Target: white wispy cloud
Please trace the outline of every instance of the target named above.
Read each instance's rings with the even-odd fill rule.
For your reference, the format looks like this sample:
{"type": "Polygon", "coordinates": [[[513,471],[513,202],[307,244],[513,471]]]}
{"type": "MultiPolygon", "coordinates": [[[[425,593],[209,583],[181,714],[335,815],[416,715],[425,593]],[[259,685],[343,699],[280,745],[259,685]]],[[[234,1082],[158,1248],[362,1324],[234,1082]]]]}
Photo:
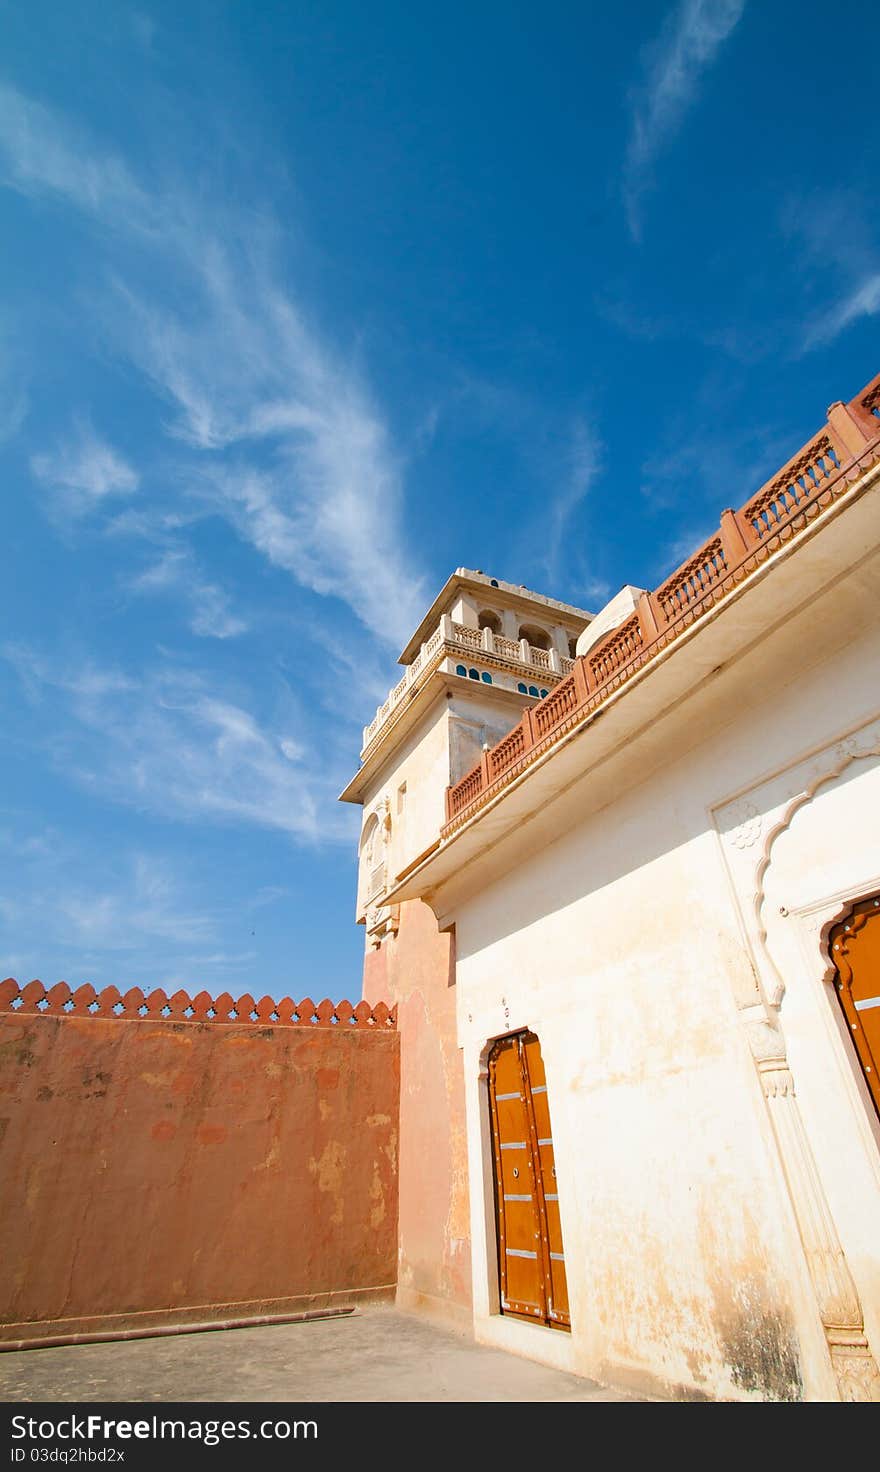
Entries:
{"type": "Polygon", "coordinates": [[[546,527],[547,537],[546,572],[550,584],[555,584],[558,578],[559,562],[565,535],[572,517],[586,497],[600,470],[602,446],[594,427],[578,414],[572,424],[569,447],[563,472],[562,482],[553,495],[547,511],[546,527]]]}
{"type": "Polygon", "coordinates": [[[115,697],[137,691],[136,682],[120,672],[99,668],[91,660],[83,659],[75,664],[60,660],[52,662],[43,658],[21,642],[8,641],[0,650],[0,654],[15,668],[30,698],[35,701],[41,699],[46,687],[53,687],[62,691],[74,701],[90,702],[106,697],[115,697]]]}
{"type": "Polygon", "coordinates": [[[248,622],[231,612],[229,596],[222,587],[204,578],[200,573],[196,559],[187,547],[178,547],[164,552],[140,574],[125,581],[126,590],[136,594],[170,593],[184,600],[190,609],[189,623],[192,632],[200,636],[221,639],[237,636],[247,630],[248,622]]]}
{"type": "Polygon", "coordinates": [[[789,347],[799,356],[831,342],[852,325],[880,314],[880,241],[876,213],[857,181],[848,182],[844,174],[839,182],[817,189],[793,192],[779,202],[779,229],[791,252],[790,273],[792,281],[800,290],[787,332],[789,347]]]}
{"type": "Polygon", "coordinates": [[[32,456],[30,463],[32,474],[49,492],[53,509],[72,519],[86,515],[109,497],[130,495],[138,489],[139,476],[122,455],[105,440],[98,436],[87,421],[77,421],[73,434],[50,451],[32,456]]]}
{"type": "MultiPolygon", "coordinates": [[[[49,985],[62,977],[74,986],[86,980],[98,986],[114,983],[122,990],[136,981],[148,992],[155,985],[184,985],[193,993],[206,981],[216,992],[231,972],[246,973],[257,952],[227,944],[242,931],[227,907],[205,902],[204,885],[192,866],[166,854],[119,847],[111,855],[100,845],[87,847],[54,828],[29,833],[27,817],[15,814],[0,829],[0,852],[7,876],[0,902],[0,973],[25,981],[37,974],[49,985]]],[[[243,907],[250,913],[262,904],[272,902],[275,894],[258,891],[243,907]]]]}
{"type": "Polygon", "coordinates": [[[211,914],[185,909],[179,904],[180,876],[174,869],[150,856],[135,854],[120,882],[110,890],[79,883],[56,895],[55,905],[60,927],[76,945],[123,951],[140,947],[148,938],[170,941],[182,946],[198,944],[203,946],[215,938],[218,919],[211,914]]]}
{"type": "Polygon", "coordinates": [[[807,351],[830,342],[853,323],[862,318],[880,315],[880,270],[870,273],[851,290],[829,308],[818,315],[805,331],[801,350],[807,351]]]}
{"type": "MultiPolygon", "coordinates": [[[[29,405],[27,392],[22,387],[14,387],[8,395],[4,394],[2,405],[0,405],[0,444],[12,439],[17,435],[26,417],[29,405]]],[[[0,374],[0,383],[2,383],[2,374],[0,374]]],[[[0,391],[6,386],[2,385],[0,391]]]]}
{"type": "Polygon", "coordinates": [[[2,653],[16,668],[32,700],[60,700],[54,756],[66,775],[112,801],[178,821],[194,820],[265,827],[315,844],[351,840],[351,815],[334,803],[343,775],[318,758],[309,741],[286,721],[261,720],[243,704],[217,694],[206,676],[172,667],[159,667],[136,680],[122,672],[71,658],[49,657],[20,644],[6,646],[2,653]]]}
{"type": "Polygon", "coordinates": [[[96,153],[87,134],[68,119],[61,119],[56,112],[7,84],[0,84],[0,178],[6,186],[25,194],[61,194],[79,207],[95,212],[112,211],[114,218],[143,226],[149,219],[148,202],[121,159],[110,153],[96,153]]]}
{"type": "MultiPolygon", "coordinates": [[[[587,548],[581,521],[577,538],[570,535],[573,523],[586,502],[602,466],[603,445],[597,416],[583,406],[589,395],[581,394],[579,407],[568,409],[551,408],[536,396],[501,381],[469,377],[461,381],[454,399],[446,410],[462,421],[468,417],[478,425],[482,436],[494,432],[509,446],[513,445],[530,484],[526,497],[508,485],[506,506],[501,485],[494,504],[497,522],[517,529],[508,555],[534,587],[550,585],[560,598],[594,603],[605,596],[607,586],[594,564],[593,547],[587,548]]],[[[505,576],[502,567],[493,569],[505,576]]]]}
{"type": "Polygon", "coordinates": [[[130,13],[130,24],[133,35],[137,43],[143,50],[148,52],[152,51],[157,31],[157,25],[153,17],[141,10],[133,9],[130,13]]]}
{"type": "Polygon", "coordinates": [[[6,323],[0,320],[0,445],[16,436],[26,417],[29,406],[29,398],[26,384],[27,374],[24,366],[23,355],[18,343],[13,344],[13,336],[6,323]]]}
{"type": "Polygon", "coordinates": [[[128,340],[133,357],[177,411],[171,432],[204,455],[205,466],[195,492],[226,518],[243,540],[313,593],[342,598],[373,633],[400,642],[418,618],[424,594],[404,549],[400,527],[403,496],[402,466],[381,416],[355,369],[341,366],[304,326],[295,306],[273,281],[271,265],[250,242],[240,242],[240,265],[232,270],[230,236],[219,260],[199,263],[202,309],[197,320],[186,324],[126,291],[120,298],[130,310],[128,340]]]}
{"type": "Polygon", "coordinates": [[[203,190],[198,199],[178,189],[151,189],[136,180],[123,161],[101,148],[63,116],[7,87],[0,89],[0,161],[7,184],[28,195],[64,200],[102,227],[101,244],[114,285],[104,305],[108,329],[172,411],[167,433],[205,462],[200,491],[246,540],[310,591],[344,600],[368,628],[384,639],[401,640],[420,614],[424,593],[402,533],[403,467],[380,409],[369,390],[354,351],[340,352],[308,317],[279,261],[283,246],[267,217],[243,210],[238,214],[203,190]],[[128,252],[115,244],[130,245],[134,236],[140,248],[161,261],[163,279],[176,287],[160,295],[132,278],[128,252]]]}
{"type": "Polygon", "coordinates": [[[641,201],[651,182],[651,169],[661,151],[680,126],[689,107],[695,99],[702,75],[715,59],[722,45],[736,27],[744,12],[746,0],[682,0],[669,16],[656,41],[645,54],[645,77],[633,92],[631,128],[624,168],[624,199],[629,227],[634,239],[641,235],[641,201]]]}

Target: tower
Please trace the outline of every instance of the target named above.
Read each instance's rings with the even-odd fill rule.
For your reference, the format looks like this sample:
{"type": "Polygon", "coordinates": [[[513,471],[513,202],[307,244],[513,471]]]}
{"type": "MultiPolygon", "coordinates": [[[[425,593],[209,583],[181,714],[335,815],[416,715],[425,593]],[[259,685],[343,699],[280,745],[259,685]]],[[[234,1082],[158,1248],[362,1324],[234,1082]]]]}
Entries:
{"type": "Polygon", "coordinates": [[[457,569],[445,584],[399,657],[405,672],[364,731],[360,768],[340,798],[363,806],[358,869],[357,920],[366,927],[363,997],[397,1004],[402,1054],[400,1129],[400,1203],[398,1299],[402,1306],[463,1318],[469,1313],[470,1281],[466,1146],[462,1069],[457,1037],[454,932],[440,931],[432,910],[420,900],[394,903],[394,889],[436,844],[445,816],[446,790],[480,764],[483,752],[498,743],[519,722],[523,709],[544,697],[573,666],[576,644],[592,617],[583,610],[476,571],[457,569]]]}

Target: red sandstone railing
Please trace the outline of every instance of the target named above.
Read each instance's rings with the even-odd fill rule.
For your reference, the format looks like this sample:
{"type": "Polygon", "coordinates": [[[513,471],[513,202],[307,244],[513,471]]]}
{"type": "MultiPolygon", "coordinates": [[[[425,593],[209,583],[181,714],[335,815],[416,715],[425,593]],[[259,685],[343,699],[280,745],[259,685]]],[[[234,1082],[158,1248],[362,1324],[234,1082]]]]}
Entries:
{"type": "Polygon", "coordinates": [[[880,383],[874,381],[873,385],[868,387],[868,391],[859,401],[860,407],[866,417],[871,416],[880,421],[880,383]]]}
{"type": "Polygon", "coordinates": [[[29,1015],[118,1018],[122,1020],[171,1020],[176,1022],[225,1024],[248,1023],[263,1026],[331,1026],[387,1029],[396,1027],[397,1009],[379,1001],[373,1008],[364,1000],[353,1006],[348,1000],[334,1003],[326,999],[316,1005],[309,997],[297,1003],[288,998],[276,1002],[267,996],[256,1002],[248,992],[235,999],[227,992],[213,999],[205,990],[192,997],[181,989],[169,997],[160,987],[146,994],[136,986],[123,994],[111,985],[98,992],[88,983],[73,990],[63,981],[47,989],[38,979],[22,987],[11,977],[0,983],[0,1012],[29,1015]]]}
{"type": "Polygon", "coordinates": [[[525,737],[522,725],[518,725],[488,753],[489,770],[492,778],[496,776],[520,756],[526,748],[525,743],[525,737]]]}
{"type": "Polygon", "coordinates": [[[719,530],[654,592],[642,594],[636,612],[574,663],[574,668],[543,701],[525,710],[518,725],[497,745],[484,753],[480,764],[446,792],[445,838],[575,725],[584,720],[660,652],[727,595],[778,548],[812,520],[825,513],[862,473],[880,460],[880,374],[847,404],[837,403],[828,408],[828,424],[738,511],[722,510],[719,530]]]}

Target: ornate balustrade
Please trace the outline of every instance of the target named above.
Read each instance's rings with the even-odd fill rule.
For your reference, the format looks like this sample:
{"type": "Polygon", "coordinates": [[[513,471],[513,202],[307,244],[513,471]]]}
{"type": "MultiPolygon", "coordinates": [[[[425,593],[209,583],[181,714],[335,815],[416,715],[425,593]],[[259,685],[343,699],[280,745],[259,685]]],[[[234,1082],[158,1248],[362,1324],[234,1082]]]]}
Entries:
{"type": "Polygon", "coordinates": [[[397,1010],[381,1002],[372,1007],[364,1000],[355,1005],[345,1001],[334,1003],[326,999],[317,1004],[308,998],[296,1003],[288,997],[276,1002],[267,996],[258,1001],[246,993],[236,999],[226,992],[213,999],[205,990],[192,997],[181,989],[169,997],[160,987],[145,993],[135,986],[123,994],[111,985],[98,992],[88,983],[73,990],[63,981],[47,989],[40,980],[34,980],[22,987],[11,977],[0,983],[0,1012],[55,1017],[96,1017],[155,1021],[159,1019],[179,1022],[224,1024],[239,1023],[267,1026],[333,1026],[363,1028],[396,1028],[397,1010]]]}
{"type": "Polygon", "coordinates": [[[625,667],[643,646],[644,638],[638,614],[634,614],[629,620],[609,633],[606,637],[587,658],[591,674],[595,685],[601,685],[613,678],[621,668],[625,667]]]}
{"type": "Polygon", "coordinates": [[[530,712],[532,730],[537,737],[542,737],[555,727],[563,718],[575,710],[578,704],[578,694],[576,682],[573,674],[569,674],[543,701],[530,712]]]}
{"type": "Polygon", "coordinates": [[[863,406],[875,419],[880,420],[880,385],[871,394],[867,395],[862,402],[863,406]]]}
{"type": "Polygon", "coordinates": [[[483,647],[483,630],[453,622],[451,631],[452,635],[452,641],[466,650],[481,651],[483,647]]]}
{"type": "Polygon", "coordinates": [[[465,656],[471,659],[488,656],[515,665],[518,671],[539,674],[541,685],[546,686],[573,667],[574,661],[528,644],[525,640],[512,640],[486,629],[474,628],[444,617],[379,709],[370,725],[364,728],[362,754],[367,750],[395,711],[399,708],[417,684],[421,685],[447,654],[465,656]]]}
{"type": "Polygon", "coordinates": [[[727,571],[727,564],[720,535],[712,539],[656,592],[655,596],[666,622],[671,622],[681,613],[689,608],[722,579],[727,571]]]}
{"type": "Polygon", "coordinates": [[[516,761],[525,749],[524,732],[521,724],[517,724],[509,734],[488,753],[490,777],[494,779],[510,763],[516,761]]]}
{"type": "Polygon", "coordinates": [[[544,700],[525,711],[519,725],[483,757],[480,764],[446,792],[446,837],[575,725],[584,720],[644,666],[727,595],[775,551],[816,517],[822,516],[864,471],[880,461],[880,374],[852,401],[830,406],[827,425],[738,511],[723,510],[719,530],[653,593],[642,594],[636,613],[612,631],[582,658],[559,661],[565,676],[544,700]]]}
{"type": "Polygon", "coordinates": [[[744,508],[743,515],[750,525],[757,539],[761,540],[785,523],[797,507],[802,505],[812,497],[815,491],[840,468],[840,459],[827,434],[823,433],[810,445],[744,508]]]}
{"type": "Polygon", "coordinates": [[[482,786],[482,777],[481,768],[477,767],[465,778],[459,784],[456,790],[460,789],[462,794],[463,801],[466,803],[478,796],[482,786]]]}

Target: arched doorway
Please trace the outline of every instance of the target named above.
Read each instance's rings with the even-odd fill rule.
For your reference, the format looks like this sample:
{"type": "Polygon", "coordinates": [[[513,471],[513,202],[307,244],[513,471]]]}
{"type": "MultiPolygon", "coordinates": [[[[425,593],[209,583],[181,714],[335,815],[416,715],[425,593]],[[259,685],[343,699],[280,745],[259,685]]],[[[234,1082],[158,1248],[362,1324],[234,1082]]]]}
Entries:
{"type": "Polygon", "coordinates": [[[493,1144],[494,1181],[502,1313],[558,1329],[570,1330],[570,1319],[555,1164],[545,1072],[538,1038],[532,1032],[521,1032],[501,1038],[492,1048],[487,1062],[493,1144]]]}
{"type": "Polygon", "coordinates": [[[877,1077],[880,1064],[880,896],[872,896],[854,904],[840,922],[833,927],[828,936],[829,954],[835,968],[835,988],[864,1078],[875,1108],[880,1116],[880,1082],[877,1077]]]}

